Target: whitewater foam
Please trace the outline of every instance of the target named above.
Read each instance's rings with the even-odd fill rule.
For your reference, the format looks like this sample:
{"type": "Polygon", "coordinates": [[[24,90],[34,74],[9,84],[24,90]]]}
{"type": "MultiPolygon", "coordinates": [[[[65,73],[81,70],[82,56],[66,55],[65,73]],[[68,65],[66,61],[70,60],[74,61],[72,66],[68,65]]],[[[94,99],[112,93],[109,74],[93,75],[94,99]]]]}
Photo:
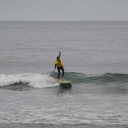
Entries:
{"type": "Polygon", "coordinates": [[[28,83],[29,86],[36,88],[43,88],[50,87],[59,86],[57,85],[59,84],[55,83],[54,78],[50,77],[49,74],[34,74],[28,73],[24,73],[22,74],[9,74],[11,75],[1,74],[0,77],[0,85],[1,87],[11,85],[13,84],[22,82],[23,83],[28,83]]]}

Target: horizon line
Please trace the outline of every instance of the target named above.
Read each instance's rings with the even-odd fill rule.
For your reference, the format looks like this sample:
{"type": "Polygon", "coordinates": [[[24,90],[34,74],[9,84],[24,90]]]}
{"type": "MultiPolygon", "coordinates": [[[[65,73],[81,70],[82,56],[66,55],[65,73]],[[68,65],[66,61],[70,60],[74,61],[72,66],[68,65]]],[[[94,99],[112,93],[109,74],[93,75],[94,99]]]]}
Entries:
{"type": "Polygon", "coordinates": [[[43,20],[45,21],[41,20],[0,20],[0,22],[128,22],[128,20],[107,20],[109,21],[105,20],[94,20],[96,21],[90,20],[86,21],[78,20],[73,21],[69,20],[70,21],[66,20],[61,20],[63,21],[59,20],[52,20],[54,21],[45,20],[47,21],[43,20]]]}

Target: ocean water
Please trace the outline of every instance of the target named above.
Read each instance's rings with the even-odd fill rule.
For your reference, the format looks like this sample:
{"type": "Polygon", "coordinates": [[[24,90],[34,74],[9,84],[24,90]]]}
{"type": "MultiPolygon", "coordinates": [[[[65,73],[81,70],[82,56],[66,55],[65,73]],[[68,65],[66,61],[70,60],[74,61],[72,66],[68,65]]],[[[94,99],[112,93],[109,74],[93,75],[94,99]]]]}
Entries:
{"type": "Polygon", "coordinates": [[[1,21],[0,24],[0,128],[75,128],[128,128],[128,22],[9,22],[1,21]],[[53,72],[55,60],[59,53],[60,50],[62,53],[61,58],[65,71],[65,79],[69,81],[72,85],[71,87],[65,88],[56,83],[54,79],[57,79],[57,72],[53,72]]]}

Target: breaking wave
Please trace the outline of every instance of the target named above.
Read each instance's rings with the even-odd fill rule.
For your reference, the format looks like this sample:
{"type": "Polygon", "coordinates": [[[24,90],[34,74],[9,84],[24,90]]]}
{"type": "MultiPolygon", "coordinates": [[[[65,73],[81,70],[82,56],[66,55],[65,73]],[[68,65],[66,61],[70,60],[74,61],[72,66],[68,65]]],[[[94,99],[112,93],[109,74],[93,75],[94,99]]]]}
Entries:
{"type": "MultiPolygon", "coordinates": [[[[32,88],[45,88],[58,86],[60,85],[55,82],[55,78],[57,78],[57,73],[53,72],[49,72],[51,73],[39,74],[26,73],[18,74],[8,74],[10,75],[2,74],[0,76],[0,88],[16,90],[28,90],[32,88]]],[[[115,83],[116,85],[119,84],[127,85],[128,83],[128,74],[121,74],[117,73],[115,74],[107,73],[99,75],[94,75],[72,72],[66,72],[65,75],[65,79],[69,81],[73,85],[78,84],[82,84],[87,83],[93,85],[101,85],[103,86],[107,84],[111,84],[115,83]]]]}
{"type": "Polygon", "coordinates": [[[13,86],[27,86],[35,88],[42,88],[51,87],[58,86],[58,84],[56,84],[54,78],[50,77],[49,74],[34,74],[28,73],[24,73],[22,74],[9,74],[11,75],[1,74],[0,77],[0,87],[13,86]]]}

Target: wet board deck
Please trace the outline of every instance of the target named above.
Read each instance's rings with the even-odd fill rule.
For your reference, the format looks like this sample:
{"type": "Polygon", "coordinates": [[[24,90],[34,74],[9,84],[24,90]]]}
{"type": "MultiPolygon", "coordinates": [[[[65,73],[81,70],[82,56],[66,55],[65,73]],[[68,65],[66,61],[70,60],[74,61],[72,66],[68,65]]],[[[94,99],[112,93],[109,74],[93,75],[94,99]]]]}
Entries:
{"type": "Polygon", "coordinates": [[[70,82],[66,80],[59,80],[59,82],[56,78],[55,82],[61,84],[59,85],[63,88],[70,88],[72,86],[70,82]]]}
{"type": "Polygon", "coordinates": [[[56,80],[57,83],[64,84],[70,84],[70,82],[66,80],[56,80]]]}

